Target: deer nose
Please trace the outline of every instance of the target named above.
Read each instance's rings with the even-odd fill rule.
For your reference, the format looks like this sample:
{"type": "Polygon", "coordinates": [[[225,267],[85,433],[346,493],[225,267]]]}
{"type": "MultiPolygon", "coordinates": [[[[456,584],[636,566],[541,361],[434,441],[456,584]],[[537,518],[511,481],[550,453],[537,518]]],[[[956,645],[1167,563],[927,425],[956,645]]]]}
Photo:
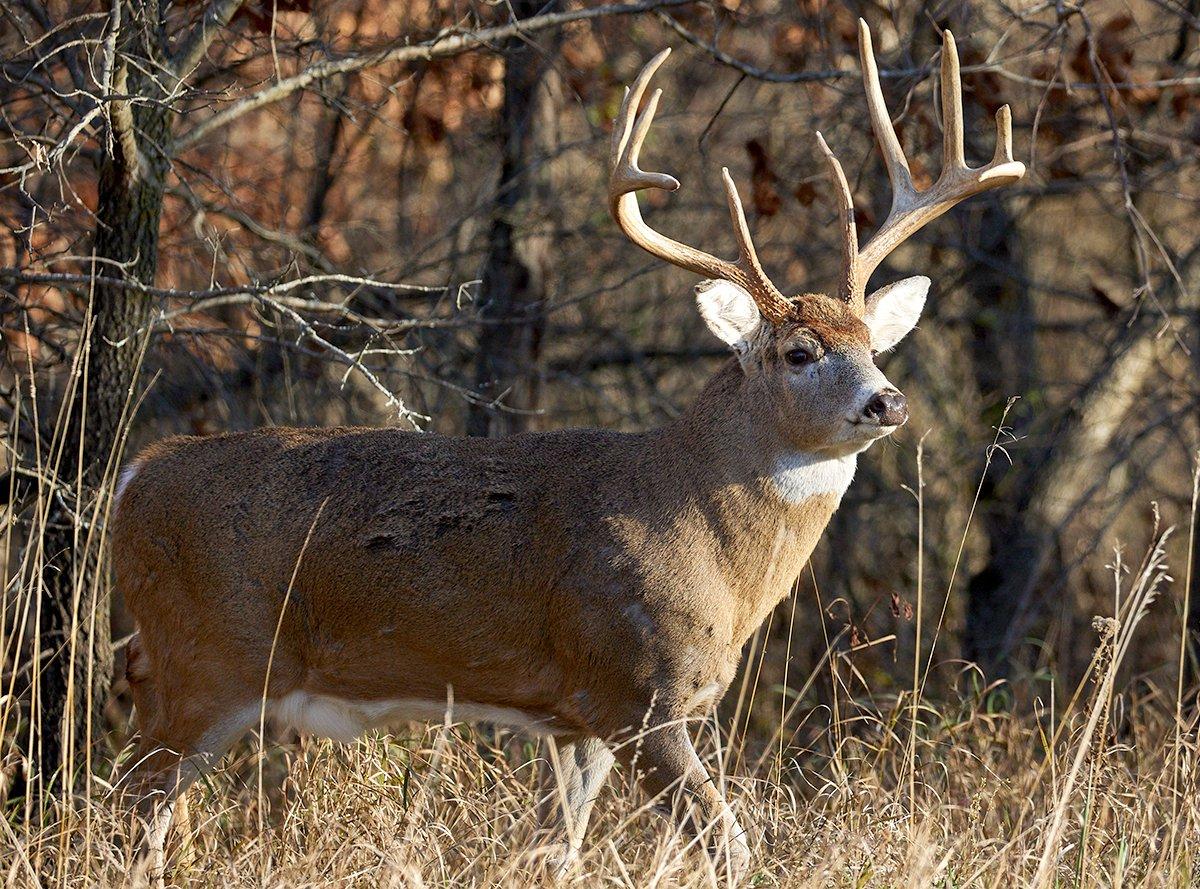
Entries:
{"type": "Polygon", "coordinates": [[[889,388],[876,393],[868,402],[864,409],[864,415],[868,418],[876,421],[883,426],[899,426],[906,422],[908,418],[907,400],[903,394],[896,390],[889,388]]]}

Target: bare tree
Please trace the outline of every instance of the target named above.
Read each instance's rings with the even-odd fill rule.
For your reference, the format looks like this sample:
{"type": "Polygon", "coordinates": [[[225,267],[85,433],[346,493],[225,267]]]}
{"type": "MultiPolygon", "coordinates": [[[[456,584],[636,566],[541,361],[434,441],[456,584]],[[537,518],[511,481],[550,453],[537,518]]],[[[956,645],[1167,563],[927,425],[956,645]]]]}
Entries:
{"type": "MultiPolygon", "coordinates": [[[[556,121],[554,104],[559,88],[555,73],[556,39],[539,46],[514,36],[505,52],[504,101],[500,124],[501,168],[486,259],[478,295],[481,328],[477,350],[475,384],[480,400],[472,404],[467,432],[476,435],[501,435],[524,430],[529,413],[537,408],[538,360],[544,329],[551,232],[543,231],[521,236],[520,231],[529,227],[527,216],[531,201],[541,191],[544,205],[546,172],[537,165],[549,158],[554,148],[556,121]]],[[[513,11],[521,19],[535,14],[545,6],[540,0],[513,0],[513,11]]]]}

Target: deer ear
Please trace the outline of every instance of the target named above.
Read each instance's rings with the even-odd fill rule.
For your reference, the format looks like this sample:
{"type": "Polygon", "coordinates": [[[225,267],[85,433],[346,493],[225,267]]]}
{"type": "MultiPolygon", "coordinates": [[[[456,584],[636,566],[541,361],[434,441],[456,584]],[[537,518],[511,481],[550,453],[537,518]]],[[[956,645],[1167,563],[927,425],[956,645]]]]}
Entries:
{"type": "Polygon", "coordinates": [[[911,331],[919,319],[931,282],[929,278],[916,275],[882,287],[866,298],[864,320],[870,331],[873,350],[882,352],[892,348],[911,331]]]}
{"type": "Polygon", "coordinates": [[[761,322],[760,312],[752,297],[739,286],[724,280],[706,280],[697,285],[695,289],[698,308],[711,332],[742,356],[748,352],[751,336],[761,322]]]}

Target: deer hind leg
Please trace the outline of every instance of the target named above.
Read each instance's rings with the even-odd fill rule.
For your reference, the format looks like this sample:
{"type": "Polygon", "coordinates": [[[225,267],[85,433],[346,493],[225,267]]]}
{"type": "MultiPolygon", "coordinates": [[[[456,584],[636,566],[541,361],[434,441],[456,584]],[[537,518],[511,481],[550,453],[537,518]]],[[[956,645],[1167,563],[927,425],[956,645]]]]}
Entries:
{"type": "Polygon", "coordinates": [[[540,820],[547,832],[552,850],[545,860],[545,865],[551,876],[564,877],[578,861],[583,840],[595,800],[613,765],[614,755],[603,741],[598,737],[571,738],[558,745],[553,738],[547,739],[549,753],[543,768],[540,813],[540,820]]]}
{"type": "Polygon", "coordinates": [[[713,780],[703,765],[682,723],[672,723],[650,729],[621,747],[617,754],[644,787],[689,835],[706,837],[706,846],[719,873],[726,873],[731,882],[737,882],[749,869],[751,858],[745,834],[713,780]]]}

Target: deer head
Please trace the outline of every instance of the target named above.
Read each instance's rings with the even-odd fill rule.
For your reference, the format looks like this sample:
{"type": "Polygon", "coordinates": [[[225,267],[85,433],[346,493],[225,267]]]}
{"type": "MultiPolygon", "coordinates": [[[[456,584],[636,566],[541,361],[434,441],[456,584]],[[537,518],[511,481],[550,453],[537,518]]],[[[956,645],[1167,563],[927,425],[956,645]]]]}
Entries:
{"type": "Polygon", "coordinates": [[[941,60],[941,91],[944,137],[942,171],[935,183],[924,191],[917,191],[884,102],[867,24],[859,19],[859,51],[871,123],[885,160],[893,196],[889,217],[864,247],[859,247],[851,193],[840,164],[818,132],[817,137],[836,186],[841,244],[841,268],[835,294],[806,293],[787,299],[771,281],[758,260],[738,193],[727,168],[722,170],[726,197],[738,247],[737,259],[723,260],[650,229],[640,213],[636,192],[649,188],[677,190],[680,182],[665,173],[643,171],[638,165],[640,149],[652,123],[662,90],[655,90],[639,115],[637,111],[650,80],[671,51],[663,50],[645,66],[626,95],[614,125],[609,190],[610,212],[629,239],[661,259],[709,278],[696,287],[698,306],[711,331],[735,351],[750,385],[777,408],[778,432],[799,449],[833,454],[857,452],[897,428],[908,419],[906,400],[874,364],[873,356],[893,347],[917,324],[931,281],[922,275],[883,286],[867,295],[865,289],[872,272],[897,247],[920,228],[969,196],[1017,181],[1024,175],[1024,165],[1012,159],[1010,109],[1005,105],[996,115],[997,146],[991,163],[971,169],[964,160],[962,103],[958,56],[952,34],[944,32],[941,60]]]}

